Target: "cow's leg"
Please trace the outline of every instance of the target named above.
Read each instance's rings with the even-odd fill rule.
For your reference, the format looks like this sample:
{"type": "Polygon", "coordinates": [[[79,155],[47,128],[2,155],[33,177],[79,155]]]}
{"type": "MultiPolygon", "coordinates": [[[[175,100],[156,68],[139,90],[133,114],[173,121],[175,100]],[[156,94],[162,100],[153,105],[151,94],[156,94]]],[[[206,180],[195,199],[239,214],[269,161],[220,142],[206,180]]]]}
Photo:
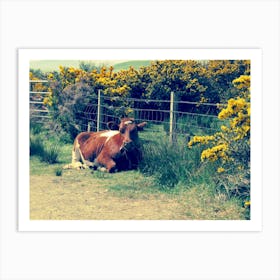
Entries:
{"type": "Polygon", "coordinates": [[[106,166],[109,173],[116,171],[116,162],[115,161],[111,159],[108,163],[107,161],[107,166],[106,166]]]}
{"type": "Polygon", "coordinates": [[[78,152],[79,150],[80,160],[82,162],[83,168],[93,168],[94,166],[95,165],[91,162],[85,159],[84,156],[83,156],[81,151],[79,147],[78,152]]]}
{"type": "Polygon", "coordinates": [[[64,166],[63,169],[84,169],[94,166],[92,165],[94,164],[87,160],[85,160],[80,149],[80,147],[79,143],[75,141],[74,144],[72,151],[72,163],[64,166]]]}
{"type": "Polygon", "coordinates": [[[114,172],[116,169],[116,162],[111,158],[102,156],[102,154],[100,154],[96,159],[95,164],[98,164],[99,166],[103,166],[107,169],[105,170],[101,167],[98,169],[101,171],[108,171],[110,173],[114,172]]]}
{"type": "Polygon", "coordinates": [[[82,169],[84,168],[84,164],[81,161],[81,153],[79,148],[79,144],[78,146],[75,142],[72,151],[72,159],[71,163],[64,166],[63,169],[82,169]]]}

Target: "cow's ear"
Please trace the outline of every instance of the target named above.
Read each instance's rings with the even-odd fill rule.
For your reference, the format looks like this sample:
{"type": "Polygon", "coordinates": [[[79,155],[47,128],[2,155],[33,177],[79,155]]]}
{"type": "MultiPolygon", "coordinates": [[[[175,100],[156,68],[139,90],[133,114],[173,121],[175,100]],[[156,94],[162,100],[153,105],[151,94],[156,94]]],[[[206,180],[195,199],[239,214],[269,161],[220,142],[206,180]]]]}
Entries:
{"type": "Polygon", "coordinates": [[[107,127],[111,130],[119,130],[119,125],[115,122],[111,121],[107,123],[107,127]]]}
{"type": "Polygon", "coordinates": [[[146,127],[147,123],[148,122],[143,122],[137,125],[137,127],[138,131],[142,131],[145,125],[146,127]]]}

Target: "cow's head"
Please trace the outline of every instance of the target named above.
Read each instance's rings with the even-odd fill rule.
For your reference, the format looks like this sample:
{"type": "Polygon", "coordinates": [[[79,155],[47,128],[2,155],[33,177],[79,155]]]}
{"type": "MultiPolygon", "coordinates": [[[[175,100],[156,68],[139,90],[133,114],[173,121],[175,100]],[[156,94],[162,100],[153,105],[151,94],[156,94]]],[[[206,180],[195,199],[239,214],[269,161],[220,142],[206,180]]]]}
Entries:
{"type": "Polygon", "coordinates": [[[138,144],[138,132],[139,130],[143,130],[143,127],[148,123],[144,122],[137,124],[134,119],[135,118],[123,118],[120,120],[120,124],[112,123],[113,122],[107,124],[110,129],[116,130],[118,129],[123,137],[123,141],[122,145],[120,149],[121,152],[125,150],[129,150],[138,144]]]}
{"type": "Polygon", "coordinates": [[[143,130],[143,127],[148,123],[144,122],[137,124],[133,118],[122,118],[119,126],[119,130],[120,132],[123,136],[123,144],[121,148],[121,151],[125,150],[129,150],[138,144],[138,132],[139,130],[143,130]]]}

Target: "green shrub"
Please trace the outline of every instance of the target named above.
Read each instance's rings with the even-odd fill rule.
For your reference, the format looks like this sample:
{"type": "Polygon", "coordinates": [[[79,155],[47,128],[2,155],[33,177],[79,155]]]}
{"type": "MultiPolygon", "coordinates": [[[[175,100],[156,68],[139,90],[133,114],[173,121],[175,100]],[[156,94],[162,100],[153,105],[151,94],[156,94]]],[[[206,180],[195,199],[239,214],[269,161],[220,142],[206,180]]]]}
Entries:
{"type": "MultiPolygon", "coordinates": [[[[94,122],[96,117],[95,114],[96,110],[97,97],[93,87],[89,85],[85,82],[80,82],[75,84],[71,84],[63,88],[61,80],[51,83],[51,87],[53,94],[53,105],[49,107],[51,118],[58,132],[65,138],[67,137],[62,135],[68,134],[72,142],[80,131],[85,131],[89,122],[94,122]]],[[[67,138],[65,141],[69,141],[67,138]]]]}

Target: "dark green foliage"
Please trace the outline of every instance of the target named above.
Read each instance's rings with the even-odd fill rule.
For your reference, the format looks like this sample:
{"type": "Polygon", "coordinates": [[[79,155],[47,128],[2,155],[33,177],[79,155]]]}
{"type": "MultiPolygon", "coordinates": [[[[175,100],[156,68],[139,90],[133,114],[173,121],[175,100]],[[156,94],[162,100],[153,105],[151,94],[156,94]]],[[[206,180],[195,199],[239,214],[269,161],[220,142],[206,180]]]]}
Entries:
{"type": "Polygon", "coordinates": [[[44,129],[44,124],[40,123],[32,122],[30,122],[30,128],[31,134],[37,134],[41,133],[44,129]]]}
{"type": "Polygon", "coordinates": [[[58,126],[60,131],[64,132],[69,134],[71,141],[75,138],[79,132],[87,130],[87,126],[89,122],[96,122],[96,111],[97,97],[92,88],[86,83],[82,82],[67,86],[66,88],[62,89],[56,81],[52,86],[55,98],[55,104],[50,110],[53,120],[58,126]]]}
{"type": "Polygon", "coordinates": [[[154,177],[157,183],[164,188],[173,188],[180,182],[188,183],[188,182],[196,172],[196,171],[201,165],[199,158],[198,151],[196,150],[188,150],[187,145],[176,143],[178,144],[172,144],[165,140],[160,140],[162,141],[148,143],[143,146],[143,159],[140,165],[140,169],[143,173],[154,177]]]}
{"type": "Polygon", "coordinates": [[[39,155],[43,154],[44,148],[43,142],[41,137],[40,136],[36,136],[32,135],[30,137],[30,154],[31,156],[35,155],[39,155]]]}
{"type": "Polygon", "coordinates": [[[63,169],[61,167],[57,167],[59,168],[56,168],[55,173],[56,176],[62,176],[63,169]]]}
{"type": "Polygon", "coordinates": [[[58,157],[60,149],[58,144],[48,143],[43,138],[41,135],[31,135],[30,138],[30,155],[32,156],[36,155],[39,156],[42,161],[52,164],[58,162],[58,157]]]}
{"type": "Polygon", "coordinates": [[[56,143],[55,145],[51,144],[52,145],[45,145],[43,151],[43,152],[40,156],[42,161],[46,162],[50,164],[53,164],[58,162],[59,148],[59,147],[56,143]]]}

